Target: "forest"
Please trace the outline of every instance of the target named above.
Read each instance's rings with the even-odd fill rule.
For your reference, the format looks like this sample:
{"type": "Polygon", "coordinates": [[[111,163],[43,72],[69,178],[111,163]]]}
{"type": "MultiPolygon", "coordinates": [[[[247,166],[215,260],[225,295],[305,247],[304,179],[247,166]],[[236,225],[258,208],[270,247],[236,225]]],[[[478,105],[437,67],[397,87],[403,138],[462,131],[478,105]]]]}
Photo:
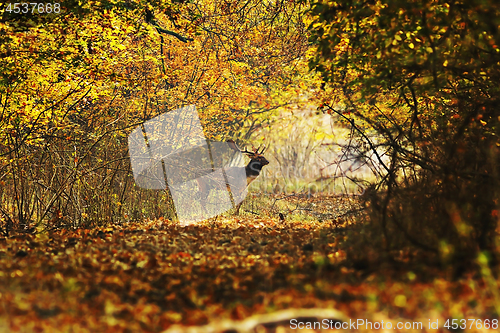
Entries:
{"type": "Polygon", "coordinates": [[[36,3],[6,1],[0,2],[0,332],[183,332],[498,332],[500,311],[500,3],[493,0],[62,0],[36,3]]]}

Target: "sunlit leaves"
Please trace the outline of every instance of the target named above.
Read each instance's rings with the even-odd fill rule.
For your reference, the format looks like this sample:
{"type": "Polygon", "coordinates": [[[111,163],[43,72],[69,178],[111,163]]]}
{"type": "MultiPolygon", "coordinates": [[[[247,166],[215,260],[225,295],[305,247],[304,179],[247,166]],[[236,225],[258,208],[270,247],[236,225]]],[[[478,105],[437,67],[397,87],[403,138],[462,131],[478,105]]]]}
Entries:
{"type": "Polygon", "coordinates": [[[17,164],[4,163],[4,168],[10,165],[7,210],[22,220],[25,213],[16,210],[28,210],[29,221],[49,221],[54,200],[71,200],[72,219],[80,221],[97,221],[94,216],[101,215],[106,219],[121,218],[121,214],[105,213],[98,205],[115,212],[130,211],[123,188],[117,195],[118,186],[130,186],[129,180],[117,181],[117,173],[126,178],[127,166],[120,166],[111,171],[109,166],[125,163],[127,154],[124,138],[130,129],[155,116],[183,105],[196,104],[207,138],[214,140],[225,140],[230,137],[248,137],[250,132],[256,131],[267,114],[291,103],[305,86],[289,84],[305,73],[305,59],[301,58],[307,48],[302,19],[302,7],[295,3],[266,3],[234,0],[222,7],[210,1],[130,1],[66,1],[61,15],[37,21],[28,27],[20,23],[19,17],[9,17],[0,24],[0,121],[3,129],[0,139],[1,154],[5,154],[5,161],[19,159],[17,164]],[[34,180],[36,187],[20,187],[30,195],[16,195],[15,177],[34,180]],[[33,195],[27,208],[15,201],[33,195]],[[68,196],[71,188],[80,194],[74,197],[68,196]]]}

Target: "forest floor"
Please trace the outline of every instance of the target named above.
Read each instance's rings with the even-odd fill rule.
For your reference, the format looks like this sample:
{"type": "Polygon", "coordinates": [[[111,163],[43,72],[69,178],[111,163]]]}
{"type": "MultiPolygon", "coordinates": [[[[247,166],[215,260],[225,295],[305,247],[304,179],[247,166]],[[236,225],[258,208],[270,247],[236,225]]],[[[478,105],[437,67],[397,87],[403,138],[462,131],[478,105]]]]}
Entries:
{"type": "Polygon", "coordinates": [[[187,332],[186,327],[197,328],[198,332],[239,331],[256,328],[256,332],[274,331],[287,332],[316,324],[327,329],[343,323],[346,332],[449,332],[444,326],[448,319],[464,332],[498,332],[498,281],[490,276],[470,273],[453,280],[440,271],[403,269],[381,264],[367,270],[352,268],[342,248],[342,240],[349,234],[352,222],[347,219],[332,219],[303,221],[255,216],[247,213],[240,217],[220,217],[206,222],[184,227],[164,219],[90,229],[56,230],[34,234],[18,233],[0,239],[0,332],[187,332]],[[277,314],[268,318],[263,314],[277,314]]]}

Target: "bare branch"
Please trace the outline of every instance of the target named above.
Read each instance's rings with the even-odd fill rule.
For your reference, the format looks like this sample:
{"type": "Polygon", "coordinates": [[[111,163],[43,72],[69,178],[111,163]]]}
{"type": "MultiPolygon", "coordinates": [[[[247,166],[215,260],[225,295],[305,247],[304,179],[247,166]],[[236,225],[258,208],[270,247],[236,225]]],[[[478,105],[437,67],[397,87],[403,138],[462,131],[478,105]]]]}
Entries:
{"type": "Polygon", "coordinates": [[[160,27],[156,24],[153,24],[157,30],[158,32],[173,36],[185,43],[189,42],[187,41],[191,41],[195,40],[193,38],[185,37],[177,33],[160,27]]]}

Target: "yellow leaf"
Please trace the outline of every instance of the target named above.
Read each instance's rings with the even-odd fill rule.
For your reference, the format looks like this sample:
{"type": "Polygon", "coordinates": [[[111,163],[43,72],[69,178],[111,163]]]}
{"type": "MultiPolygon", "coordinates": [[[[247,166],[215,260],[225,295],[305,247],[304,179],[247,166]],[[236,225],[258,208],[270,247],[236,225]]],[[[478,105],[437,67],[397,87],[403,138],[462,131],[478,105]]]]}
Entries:
{"type": "Polygon", "coordinates": [[[405,295],[397,295],[394,300],[394,304],[399,307],[405,307],[406,303],[407,300],[405,295]]]}

